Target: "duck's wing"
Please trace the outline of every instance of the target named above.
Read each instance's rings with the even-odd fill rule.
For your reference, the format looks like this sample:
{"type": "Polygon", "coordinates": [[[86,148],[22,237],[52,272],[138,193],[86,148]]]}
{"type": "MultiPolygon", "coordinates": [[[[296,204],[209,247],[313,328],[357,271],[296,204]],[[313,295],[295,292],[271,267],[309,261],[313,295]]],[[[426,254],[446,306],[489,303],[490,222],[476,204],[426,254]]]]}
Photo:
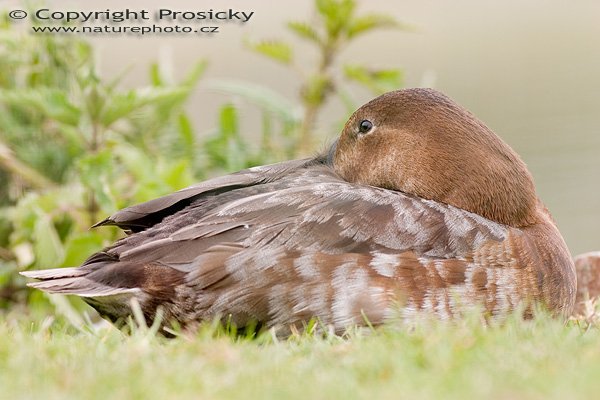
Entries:
{"type": "MultiPolygon", "coordinates": [[[[146,230],[122,239],[109,249],[90,258],[81,269],[60,272],[56,280],[47,273],[31,276],[44,280],[31,285],[47,291],[76,294],[93,298],[92,305],[114,320],[124,310],[115,306],[115,287],[128,294],[135,290],[149,317],[160,303],[168,309],[167,315],[183,324],[227,315],[241,327],[252,318],[268,324],[296,324],[316,315],[339,330],[353,323],[363,323],[366,316],[374,325],[391,316],[394,301],[404,302],[403,312],[433,311],[443,316],[451,314],[456,295],[470,302],[473,295],[501,311],[515,305],[510,293],[501,293],[498,284],[503,278],[506,284],[519,279],[516,271],[500,271],[513,257],[507,228],[466,211],[400,193],[342,181],[326,164],[304,168],[295,168],[279,178],[259,185],[250,185],[191,201],[189,205],[146,230]],[[103,293],[111,296],[108,307],[102,300],[103,293]]],[[[141,215],[153,215],[146,210],[141,215]]]]}
{"type": "Polygon", "coordinates": [[[117,212],[104,220],[97,223],[93,227],[108,225],[115,225],[130,233],[138,232],[153,226],[161,221],[166,217],[179,211],[201,197],[215,196],[228,191],[274,181],[293,170],[315,161],[310,159],[301,159],[247,169],[232,174],[214,178],[180,190],[171,194],[128,207],[117,212]]]}

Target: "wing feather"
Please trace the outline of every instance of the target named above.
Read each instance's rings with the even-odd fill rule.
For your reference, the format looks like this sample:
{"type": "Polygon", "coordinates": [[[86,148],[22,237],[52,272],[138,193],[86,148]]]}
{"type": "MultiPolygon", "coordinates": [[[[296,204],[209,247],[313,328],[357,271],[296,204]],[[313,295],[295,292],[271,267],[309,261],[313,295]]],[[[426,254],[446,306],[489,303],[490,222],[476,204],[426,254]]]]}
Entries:
{"type": "Polygon", "coordinates": [[[243,170],[237,173],[211,179],[168,195],[125,208],[93,226],[114,225],[131,232],[138,232],[153,226],[161,221],[166,217],[183,209],[200,196],[216,196],[221,193],[274,180],[291,170],[298,168],[310,162],[310,158],[285,162],[243,170]]]}

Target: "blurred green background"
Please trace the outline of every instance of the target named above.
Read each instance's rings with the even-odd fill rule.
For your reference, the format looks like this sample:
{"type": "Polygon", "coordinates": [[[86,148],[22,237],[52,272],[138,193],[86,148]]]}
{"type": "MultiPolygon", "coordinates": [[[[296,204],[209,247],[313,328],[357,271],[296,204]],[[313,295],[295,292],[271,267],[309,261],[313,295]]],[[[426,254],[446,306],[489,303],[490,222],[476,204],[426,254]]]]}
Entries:
{"type": "MultiPolygon", "coordinates": [[[[452,1],[380,1],[306,0],[277,5],[265,0],[242,1],[228,1],[225,7],[255,12],[248,24],[220,23],[220,33],[207,37],[191,35],[31,35],[29,20],[12,23],[3,15],[0,30],[0,308],[24,305],[46,307],[47,301],[40,293],[24,290],[24,280],[15,273],[24,269],[74,265],[121,235],[114,229],[87,230],[90,225],[120,208],[164,194],[206,178],[249,166],[314,154],[335,138],[350,112],[379,93],[402,87],[435,86],[475,113],[520,154],[534,175],[539,195],[552,212],[573,254],[600,249],[600,73],[600,2],[580,1],[576,7],[560,1],[452,1]]],[[[180,10],[222,9],[220,1],[130,1],[125,5],[131,9],[155,10],[162,7],[180,10]]],[[[122,10],[123,1],[81,2],[59,0],[42,3],[51,10],[122,10]]],[[[5,0],[3,10],[41,8],[37,5],[5,0]]]]}

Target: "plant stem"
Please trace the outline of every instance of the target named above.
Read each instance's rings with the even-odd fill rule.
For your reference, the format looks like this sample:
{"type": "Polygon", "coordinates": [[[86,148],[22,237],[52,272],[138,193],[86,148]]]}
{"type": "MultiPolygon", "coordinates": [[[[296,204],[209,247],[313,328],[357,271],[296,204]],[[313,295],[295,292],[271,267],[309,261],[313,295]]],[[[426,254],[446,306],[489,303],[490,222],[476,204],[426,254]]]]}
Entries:
{"type": "MultiPolygon", "coordinates": [[[[90,219],[90,225],[96,224],[97,220],[97,213],[99,208],[93,188],[88,188],[88,198],[87,211],[89,215],[90,219]]],[[[98,150],[99,146],[99,130],[98,125],[95,121],[92,126],[92,134],[90,146],[90,152],[95,154],[98,150]]]]}
{"type": "MultiPolygon", "coordinates": [[[[332,91],[330,85],[334,81],[329,70],[335,58],[337,46],[336,41],[333,39],[322,45],[320,54],[321,58],[318,68],[315,75],[327,83],[321,87],[320,91],[317,96],[318,100],[308,99],[304,98],[304,114],[300,130],[300,142],[297,155],[302,156],[306,156],[313,148],[313,130],[317,120],[320,111],[332,91]]],[[[307,89],[306,83],[303,90],[307,89]]]]}
{"type": "Polygon", "coordinates": [[[55,186],[54,182],[44,176],[34,169],[25,164],[16,158],[12,150],[7,145],[0,141],[0,167],[6,170],[10,173],[23,179],[27,184],[29,186],[36,189],[47,189],[55,186]]]}
{"type": "Polygon", "coordinates": [[[306,104],[305,107],[304,114],[300,131],[300,144],[297,155],[301,156],[305,156],[311,151],[313,142],[312,132],[318,115],[319,106],[311,104],[306,104]]]}

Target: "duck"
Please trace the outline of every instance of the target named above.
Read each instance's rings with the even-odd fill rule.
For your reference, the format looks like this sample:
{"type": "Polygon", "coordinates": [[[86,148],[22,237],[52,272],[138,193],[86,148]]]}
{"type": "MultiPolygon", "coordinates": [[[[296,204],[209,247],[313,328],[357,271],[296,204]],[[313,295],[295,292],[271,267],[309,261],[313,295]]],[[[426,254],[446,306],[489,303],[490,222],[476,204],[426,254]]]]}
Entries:
{"type": "Polygon", "coordinates": [[[596,307],[600,297],[600,251],[592,251],[577,255],[574,260],[577,277],[577,282],[576,303],[573,315],[576,318],[582,318],[589,319],[594,316],[596,307]]]}
{"type": "Polygon", "coordinates": [[[459,317],[472,308],[492,318],[501,318],[512,312],[542,307],[559,316],[568,316],[573,311],[577,280],[571,255],[551,215],[536,194],[532,176],[518,154],[479,119],[444,94],[430,88],[413,88],[388,92],[363,105],[351,115],[337,140],[325,151],[313,157],[254,167],[205,181],[157,199],[127,207],[93,226],[116,225],[128,235],[89,257],[80,267],[22,272],[27,277],[37,279],[28,286],[52,293],[80,296],[104,317],[116,324],[130,317],[135,302],[148,322],[153,322],[160,311],[162,329],[174,324],[185,329],[195,330],[204,321],[222,320],[241,328],[255,323],[288,332],[305,327],[314,319],[337,334],[353,326],[377,326],[392,320],[407,320],[424,314],[447,320],[459,317]]]}

